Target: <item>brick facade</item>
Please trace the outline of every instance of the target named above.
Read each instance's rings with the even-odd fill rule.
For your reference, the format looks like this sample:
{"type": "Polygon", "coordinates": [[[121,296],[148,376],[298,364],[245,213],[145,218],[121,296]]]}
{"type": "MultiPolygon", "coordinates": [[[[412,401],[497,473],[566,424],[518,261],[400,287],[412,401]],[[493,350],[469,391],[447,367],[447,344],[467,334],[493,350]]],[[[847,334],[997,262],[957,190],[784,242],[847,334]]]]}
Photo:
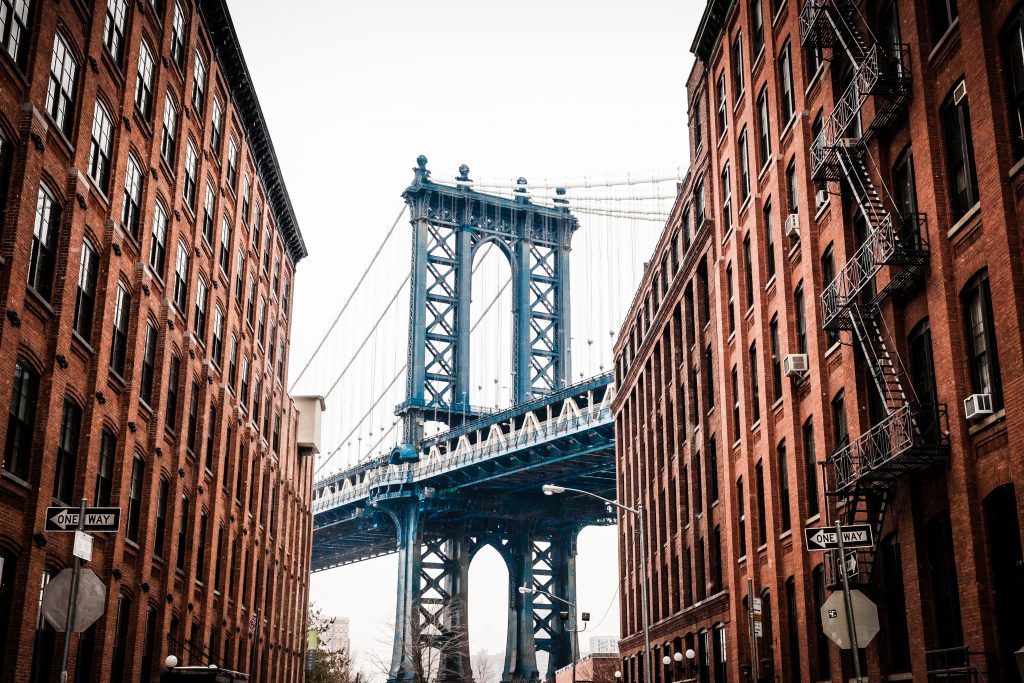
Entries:
{"type": "Polygon", "coordinates": [[[189,664],[217,663],[264,681],[299,681],[302,671],[311,536],[310,493],[313,463],[296,446],[297,412],[285,389],[293,271],[306,252],[225,2],[217,0],[64,1],[3,2],[0,59],[0,137],[3,195],[0,252],[0,404],[28,408],[0,423],[5,452],[0,479],[0,682],[57,681],[62,637],[39,623],[39,587],[71,562],[71,534],[42,532],[49,505],[107,502],[122,509],[121,532],[97,535],[91,567],[108,587],[105,614],[86,633],[72,638],[70,681],[156,680],[167,654],[189,664]],[[58,212],[47,225],[36,217],[44,186],[58,212]],[[159,213],[166,216],[164,255],[158,254],[159,213]],[[126,190],[136,166],[141,187],[137,194],[126,190]],[[24,396],[11,398],[16,368],[24,396]],[[51,77],[52,63],[74,64],[51,77]],[[93,264],[80,286],[83,259],[93,264]],[[138,204],[136,225],[126,204],[138,204]],[[177,115],[168,127],[167,102],[177,115]]]}
{"type": "MultiPolygon", "coordinates": [[[[864,358],[850,330],[832,339],[823,329],[820,296],[830,282],[828,253],[840,273],[864,237],[857,234],[857,208],[846,180],[821,185],[811,177],[810,153],[819,112],[826,121],[851,78],[840,48],[826,49],[819,67],[801,41],[799,0],[710,1],[693,46],[699,58],[688,80],[691,167],[616,344],[616,423],[620,500],[646,511],[653,676],[655,683],[696,676],[702,683],[751,680],[751,637],[746,603],[748,579],[764,605],[764,636],[758,639],[758,678],[779,681],[847,680],[853,660],[821,637],[818,610],[828,578],[823,555],[803,549],[802,527],[827,524],[844,512],[833,466],[819,466],[879,423],[878,404],[864,358]],[[797,352],[803,336],[810,372],[799,378],[775,373],[773,359],[797,352]],[[768,155],[761,154],[759,95],[767,96],[768,155]],[[785,117],[785,54],[792,62],[793,117],[785,117]],[[694,648],[694,665],[663,667],[661,657],[694,648]],[[744,194],[742,135],[746,130],[749,195],[744,194]],[[800,236],[786,237],[783,224],[795,212],[800,236]],[[755,47],[758,8],[763,18],[763,52],[755,47]],[[719,118],[719,74],[724,74],[725,102],[719,118]],[[803,294],[804,325],[799,324],[799,293],[803,294]]],[[[1024,633],[1011,605],[1024,604],[1021,546],[1024,430],[1021,322],[1024,286],[1019,214],[1022,210],[1020,126],[1012,79],[1016,2],[960,2],[956,19],[938,14],[947,4],[916,0],[845,2],[817,3],[847,7],[859,33],[908,45],[909,95],[896,119],[867,136],[867,170],[884,201],[896,203],[906,159],[912,159],[910,183],[928,244],[927,262],[913,286],[880,299],[881,330],[905,386],[946,406],[948,450],[935,464],[915,466],[887,486],[880,541],[863,591],[879,605],[882,631],[867,648],[865,677],[926,680],[926,670],[942,665],[925,651],[958,646],[993,654],[971,660],[996,680],[1020,680],[1009,653],[1024,645],[1024,633]],[[957,208],[954,136],[942,113],[967,106],[977,184],[966,207],[957,208]],[[982,344],[999,356],[988,385],[1000,386],[1004,404],[987,417],[966,419],[963,401],[979,390],[973,360],[982,344]],[[990,329],[968,337],[970,291],[988,275],[990,329]],[[966,106],[953,94],[961,77],[966,85],[966,106]]],[[[629,683],[644,681],[636,520],[620,518],[622,672],[629,683]]],[[[868,97],[862,112],[865,129],[880,110],[877,98],[868,97]]],[[[877,275],[878,291],[891,279],[895,268],[886,265],[877,275]]]]}

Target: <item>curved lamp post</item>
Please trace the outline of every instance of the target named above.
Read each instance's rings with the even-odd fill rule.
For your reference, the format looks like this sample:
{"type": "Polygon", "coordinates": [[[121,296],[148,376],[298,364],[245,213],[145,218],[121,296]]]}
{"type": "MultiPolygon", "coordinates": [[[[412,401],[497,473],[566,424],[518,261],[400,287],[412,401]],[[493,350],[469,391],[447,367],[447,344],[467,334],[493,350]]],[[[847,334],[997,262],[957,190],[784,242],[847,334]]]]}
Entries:
{"type": "MultiPolygon", "coordinates": [[[[644,515],[642,505],[633,508],[584,490],[552,484],[544,484],[541,489],[545,495],[553,495],[568,492],[576,493],[597,499],[608,505],[636,515],[639,531],[639,536],[641,571],[642,627],[644,638],[644,683],[651,683],[652,670],[651,663],[651,652],[649,628],[649,617],[647,587],[647,560],[646,537],[644,525],[644,515]]],[[[621,677],[620,671],[617,678],[621,677]]]]}
{"type": "MultiPolygon", "coordinates": [[[[518,588],[519,594],[540,594],[544,595],[550,599],[563,603],[571,608],[572,620],[572,624],[568,631],[573,634],[571,639],[572,673],[572,683],[576,683],[576,674],[577,652],[578,647],[577,636],[578,633],[586,630],[586,625],[580,630],[576,621],[576,605],[575,603],[538,588],[532,588],[525,585],[518,588]]],[[[583,613],[583,621],[586,623],[589,619],[589,613],[583,613]]]]}

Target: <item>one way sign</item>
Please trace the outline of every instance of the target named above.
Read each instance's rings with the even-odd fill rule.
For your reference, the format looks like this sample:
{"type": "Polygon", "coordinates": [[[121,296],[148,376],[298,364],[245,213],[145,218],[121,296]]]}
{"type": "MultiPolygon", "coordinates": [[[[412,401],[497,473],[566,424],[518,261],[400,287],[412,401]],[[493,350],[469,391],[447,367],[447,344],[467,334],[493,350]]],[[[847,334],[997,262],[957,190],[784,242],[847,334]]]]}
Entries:
{"type": "MultiPolygon", "coordinates": [[[[91,507],[86,509],[84,531],[99,532],[118,532],[120,523],[121,509],[117,507],[91,507]]],[[[46,514],[45,531],[72,532],[78,529],[80,512],[78,507],[49,507],[46,514]]]]}
{"type": "MultiPolygon", "coordinates": [[[[808,551],[820,551],[839,548],[837,533],[834,528],[826,527],[810,527],[804,529],[805,543],[808,551]]],[[[866,524],[844,526],[842,529],[844,549],[863,548],[869,548],[874,546],[873,532],[871,526],[866,524]]]]}

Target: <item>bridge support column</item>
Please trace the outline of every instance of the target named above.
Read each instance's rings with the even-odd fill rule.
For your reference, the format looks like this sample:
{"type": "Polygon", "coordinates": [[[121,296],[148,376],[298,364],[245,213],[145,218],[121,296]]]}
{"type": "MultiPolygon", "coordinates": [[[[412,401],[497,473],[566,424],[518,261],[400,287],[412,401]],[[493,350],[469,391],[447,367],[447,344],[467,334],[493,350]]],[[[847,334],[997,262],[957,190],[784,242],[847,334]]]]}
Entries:
{"type": "Polygon", "coordinates": [[[519,592],[519,586],[534,586],[532,540],[528,530],[524,529],[515,534],[510,543],[511,560],[509,564],[509,604],[505,666],[502,677],[503,683],[516,683],[539,680],[536,658],[534,614],[534,596],[529,593],[524,594],[519,592]]]}
{"type": "Polygon", "coordinates": [[[420,622],[421,539],[422,533],[418,501],[413,500],[403,502],[390,511],[397,528],[398,550],[397,598],[392,661],[388,679],[390,683],[415,681],[417,677],[420,622]]]}
{"type": "Polygon", "coordinates": [[[516,243],[512,277],[513,297],[514,357],[513,361],[514,381],[513,399],[515,404],[524,402],[532,396],[531,342],[530,317],[530,262],[531,248],[529,240],[521,239],[516,243]]]}
{"type": "Polygon", "coordinates": [[[463,530],[458,528],[452,535],[425,538],[422,555],[422,592],[420,600],[423,628],[420,636],[421,646],[435,648],[435,656],[424,660],[437,662],[435,671],[423,671],[424,675],[431,676],[438,681],[454,683],[469,683],[473,682],[468,639],[468,594],[469,542],[463,530]]]}
{"type": "MultiPolygon", "coordinates": [[[[534,542],[534,587],[575,604],[576,600],[576,578],[575,574],[577,530],[573,529],[551,537],[547,542],[534,542]]],[[[556,600],[543,599],[543,606],[535,604],[537,631],[535,637],[538,649],[548,652],[549,656],[545,679],[554,682],[556,670],[571,664],[577,635],[570,629],[577,629],[581,626],[576,621],[579,612],[556,600]],[[562,611],[569,611],[569,621],[562,621],[559,616],[562,611]]]]}

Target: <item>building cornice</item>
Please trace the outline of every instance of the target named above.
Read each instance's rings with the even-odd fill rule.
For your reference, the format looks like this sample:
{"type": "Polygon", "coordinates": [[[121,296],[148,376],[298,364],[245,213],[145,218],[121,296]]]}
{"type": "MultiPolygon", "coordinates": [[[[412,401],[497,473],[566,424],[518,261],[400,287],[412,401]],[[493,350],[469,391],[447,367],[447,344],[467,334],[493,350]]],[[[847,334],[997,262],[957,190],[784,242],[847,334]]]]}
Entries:
{"type": "Polygon", "coordinates": [[[690,48],[691,52],[704,63],[708,64],[718,42],[735,0],[708,0],[705,10],[690,48]]]}
{"type": "Polygon", "coordinates": [[[223,72],[248,140],[249,147],[264,185],[267,199],[292,261],[296,263],[308,254],[282,174],[280,166],[262,109],[260,104],[225,0],[200,0],[197,4],[211,41],[215,55],[223,72]]]}

